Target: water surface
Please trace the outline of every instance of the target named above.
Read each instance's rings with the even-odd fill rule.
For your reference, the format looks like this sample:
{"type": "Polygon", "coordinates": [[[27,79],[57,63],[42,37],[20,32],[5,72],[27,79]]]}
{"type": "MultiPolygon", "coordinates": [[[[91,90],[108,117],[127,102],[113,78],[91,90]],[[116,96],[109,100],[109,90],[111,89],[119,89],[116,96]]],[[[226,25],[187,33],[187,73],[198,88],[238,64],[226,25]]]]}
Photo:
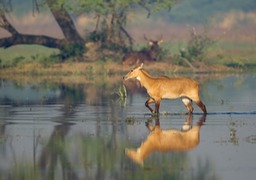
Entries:
{"type": "Polygon", "coordinates": [[[200,109],[194,105],[195,113],[192,117],[185,114],[186,109],[180,100],[163,100],[160,107],[161,114],[158,119],[150,115],[144,104],[147,98],[145,91],[131,86],[127,87],[128,95],[127,99],[120,99],[116,93],[121,81],[110,84],[90,82],[82,83],[63,83],[43,81],[26,83],[11,80],[1,79],[0,86],[0,179],[226,179],[255,179],[256,163],[255,149],[256,145],[256,100],[255,95],[256,83],[256,73],[203,77],[198,76],[192,77],[200,81],[202,100],[205,104],[209,113],[206,117],[202,116],[200,109]],[[192,143],[189,148],[178,149],[170,148],[164,152],[160,152],[153,148],[154,144],[147,147],[149,154],[141,162],[136,161],[125,153],[129,149],[136,149],[150,142],[153,137],[149,129],[153,131],[158,128],[160,133],[164,132],[167,138],[175,139],[177,142],[170,144],[184,144],[184,138],[179,141],[180,134],[193,131],[180,131],[185,127],[196,128],[200,123],[200,127],[196,132],[199,140],[188,140],[192,143]]]}

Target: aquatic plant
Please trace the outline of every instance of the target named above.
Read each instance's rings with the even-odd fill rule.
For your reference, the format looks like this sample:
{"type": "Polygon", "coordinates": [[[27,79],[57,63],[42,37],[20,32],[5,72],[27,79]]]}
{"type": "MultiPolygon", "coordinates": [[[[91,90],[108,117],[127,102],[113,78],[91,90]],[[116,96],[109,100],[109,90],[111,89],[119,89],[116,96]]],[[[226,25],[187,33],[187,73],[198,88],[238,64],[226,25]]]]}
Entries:
{"type": "Polygon", "coordinates": [[[119,97],[123,99],[127,97],[127,93],[126,88],[124,85],[125,84],[123,84],[119,86],[118,93],[119,97]]]}

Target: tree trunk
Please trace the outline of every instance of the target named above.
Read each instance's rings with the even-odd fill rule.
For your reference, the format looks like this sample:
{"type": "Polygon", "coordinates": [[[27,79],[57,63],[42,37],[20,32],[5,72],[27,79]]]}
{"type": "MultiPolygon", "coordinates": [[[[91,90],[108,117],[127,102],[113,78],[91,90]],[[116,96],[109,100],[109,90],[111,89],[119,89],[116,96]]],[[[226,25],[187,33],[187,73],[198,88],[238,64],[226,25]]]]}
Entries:
{"type": "Polygon", "coordinates": [[[85,50],[84,46],[85,42],[81,37],[78,32],[71,17],[65,9],[61,7],[56,6],[54,0],[46,0],[46,4],[47,3],[55,19],[62,31],[64,35],[64,39],[59,39],[47,36],[41,35],[36,35],[22,34],[17,31],[8,20],[4,14],[0,14],[0,27],[6,30],[11,33],[11,37],[7,37],[0,39],[0,47],[8,48],[15,45],[24,44],[36,44],[41,45],[52,48],[56,48],[60,49],[62,58],[67,58],[71,56],[79,56],[81,57],[85,50]]]}
{"type": "Polygon", "coordinates": [[[61,7],[54,5],[56,4],[56,0],[48,0],[46,1],[56,21],[60,27],[67,41],[72,42],[80,43],[84,43],[84,41],[81,37],[76,29],[75,25],[71,17],[65,9],[61,7]]]}

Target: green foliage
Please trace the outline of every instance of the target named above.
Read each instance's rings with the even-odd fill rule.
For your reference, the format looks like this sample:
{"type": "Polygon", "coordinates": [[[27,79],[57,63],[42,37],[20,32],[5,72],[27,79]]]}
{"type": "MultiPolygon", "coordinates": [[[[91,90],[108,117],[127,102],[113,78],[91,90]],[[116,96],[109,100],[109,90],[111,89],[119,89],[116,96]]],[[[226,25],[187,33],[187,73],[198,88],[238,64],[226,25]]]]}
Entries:
{"type": "Polygon", "coordinates": [[[61,54],[61,58],[64,59],[66,59],[70,57],[74,57],[77,56],[82,55],[82,54],[85,50],[85,46],[78,43],[72,43],[74,44],[69,44],[65,45],[60,48],[61,53],[59,54],[61,54]]]}
{"type": "Polygon", "coordinates": [[[127,93],[126,88],[123,84],[121,85],[120,86],[118,90],[119,97],[123,99],[127,97],[127,93]]]}
{"type": "Polygon", "coordinates": [[[8,61],[3,61],[5,60],[0,59],[0,69],[3,68],[15,67],[16,66],[22,63],[25,59],[26,58],[22,56],[18,56],[8,61]]]}
{"type": "Polygon", "coordinates": [[[209,37],[205,31],[201,34],[197,34],[194,28],[191,33],[191,36],[189,41],[188,42],[186,49],[181,49],[180,51],[180,55],[181,57],[186,59],[190,62],[194,62],[198,61],[202,62],[206,58],[209,48],[211,48],[215,42],[214,40],[209,37]]]}
{"type": "Polygon", "coordinates": [[[25,59],[23,56],[19,56],[21,57],[14,57],[16,58],[12,59],[11,64],[11,66],[17,66],[21,61],[25,59]]]}
{"type": "Polygon", "coordinates": [[[90,32],[86,39],[89,41],[94,42],[99,42],[97,41],[105,42],[107,38],[107,36],[106,32],[101,32],[94,31],[90,32]]]}
{"type": "Polygon", "coordinates": [[[171,6],[177,2],[177,0],[162,0],[158,1],[144,0],[111,0],[107,1],[99,0],[86,0],[88,1],[81,0],[74,2],[70,0],[67,4],[73,12],[78,14],[83,13],[91,14],[96,16],[95,20],[96,22],[95,30],[87,35],[92,42],[101,42],[101,48],[106,49],[117,52],[122,53],[127,51],[127,47],[131,47],[133,43],[133,39],[126,30],[125,27],[128,20],[127,17],[129,13],[138,9],[139,8],[143,8],[147,11],[149,16],[152,12],[156,12],[165,9],[170,9],[171,6]]]}
{"type": "Polygon", "coordinates": [[[57,63],[61,62],[61,60],[59,56],[60,55],[53,54],[48,57],[49,56],[43,56],[39,57],[36,59],[35,60],[37,61],[45,67],[49,67],[54,64],[57,63]]]}
{"type": "Polygon", "coordinates": [[[184,61],[181,55],[179,54],[174,54],[173,56],[172,63],[176,65],[183,66],[187,66],[187,65],[184,61]]]}
{"type": "MultiPolygon", "coordinates": [[[[96,16],[98,18],[95,18],[96,24],[95,30],[91,33],[89,33],[89,39],[95,42],[100,42],[101,44],[100,48],[109,50],[106,53],[111,54],[110,52],[118,52],[115,54],[119,54],[127,51],[127,46],[131,47],[133,42],[132,38],[126,30],[125,28],[127,21],[127,15],[132,11],[142,8],[148,12],[148,16],[152,13],[157,12],[164,9],[169,9],[180,0],[161,0],[157,1],[147,0],[111,0],[107,1],[103,0],[79,0],[75,1],[69,0],[58,0],[53,3],[47,3],[43,0],[35,0],[33,6],[33,13],[39,6],[43,9],[47,9],[44,4],[51,4],[48,10],[57,10],[64,9],[76,15],[83,14],[88,14],[96,16]]],[[[61,59],[67,59],[71,57],[78,57],[82,55],[85,50],[83,45],[74,43],[65,45],[60,48],[61,59]]],[[[4,9],[2,10],[1,6],[5,7],[8,3],[4,2],[0,4],[0,12],[6,13],[4,9]]],[[[12,2],[10,4],[16,7],[16,3],[12,2]]],[[[23,2],[21,6],[25,7],[23,2]]]]}
{"type": "Polygon", "coordinates": [[[30,63],[40,63],[44,65],[45,67],[50,66],[50,65],[60,61],[59,51],[57,49],[47,48],[43,46],[34,45],[30,45],[26,46],[27,45],[24,45],[20,46],[14,46],[10,48],[6,49],[0,49],[0,68],[4,68],[15,67],[21,64],[30,63]]]}
{"type": "Polygon", "coordinates": [[[68,0],[66,4],[66,6],[70,7],[73,11],[79,13],[83,12],[90,13],[95,13],[99,15],[106,15],[111,14],[114,12],[116,13],[121,12],[124,10],[130,10],[134,8],[135,7],[142,7],[149,11],[156,12],[165,9],[169,9],[176,3],[180,1],[181,0],[160,0],[156,1],[148,0],[111,0],[107,1],[101,0],[79,0],[75,2],[71,1],[73,0],[68,0]]]}
{"type": "Polygon", "coordinates": [[[165,47],[160,45],[159,50],[158,48],[156,59],[159,61],[164,61],[166,58],[167,60],[167,58],[170,54],[170,49],[169,48],[165,48],[165,47]]]}
{"type": "Polygon", "coordinates": [[[15,163],[15,165],[13,165],[12,170],[13,170],[12,173],[9,174],[7,179],[25,179],[27,180],[40,179],[40,176],[39,169],[32,164],[28,162],[24,163],[22,163],[18,162],[20,163],[15,163]]]}

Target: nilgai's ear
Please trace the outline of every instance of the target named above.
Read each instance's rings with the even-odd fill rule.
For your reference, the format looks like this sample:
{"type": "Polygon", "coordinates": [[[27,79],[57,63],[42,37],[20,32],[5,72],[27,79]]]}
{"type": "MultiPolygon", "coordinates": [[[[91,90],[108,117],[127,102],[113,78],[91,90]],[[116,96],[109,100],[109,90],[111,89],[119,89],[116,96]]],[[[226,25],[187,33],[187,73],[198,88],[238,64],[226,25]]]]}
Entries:
{"type": "Polygon", "coordinates": [[[153,46],[153,44],[154,44],[152,40],[149,40],[148,42],[149,46],[153,46]]]}
{"type": "Polygon", "coordinates": [[[139,68],[140,69],[144,68],[143,67],[143,63],[142,62],[139,68]]]}
{"type": "Polygon", "coordinates": [[[136,62],[136,66],[140,64],[140,59],[138,58],[136,62]]]}
{"type": "Polygon", "coordinates": [[[159,45],[163,43],[163,39],[162,39],[158,41],[157,44],[159,45]]]}

